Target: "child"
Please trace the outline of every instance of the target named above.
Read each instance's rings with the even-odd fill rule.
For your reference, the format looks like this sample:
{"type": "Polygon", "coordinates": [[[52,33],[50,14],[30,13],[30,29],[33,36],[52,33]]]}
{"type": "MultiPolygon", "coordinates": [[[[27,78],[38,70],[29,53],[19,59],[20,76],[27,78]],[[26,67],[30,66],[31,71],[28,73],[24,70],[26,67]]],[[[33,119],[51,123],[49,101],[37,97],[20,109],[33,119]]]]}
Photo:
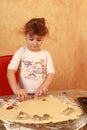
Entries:
{"type": "Polygon", "coordinates": [[[20,98],[23,100],[29,99],[28,98],[28,94],[32,94],[33,93],[35,98],[46,92],[53,79],[55,71],[53,66],[53,62],[52,61],[51,56],[47,50],[41,49],[41,46],[45,37],[48,33],[48,29],[45,24],[45,19],[43,18],[34,18],[29,21],[29,22],[25,24],[25,37],[27,42],[27,46],[19,48],[14,55],[8,66],[7,73],[8,80],[11,87],[14,93],[15,94],[20,98]],[[16,81],[15,73],[18,69],[19,75],[19,80],[18,85],[16,81]]]}

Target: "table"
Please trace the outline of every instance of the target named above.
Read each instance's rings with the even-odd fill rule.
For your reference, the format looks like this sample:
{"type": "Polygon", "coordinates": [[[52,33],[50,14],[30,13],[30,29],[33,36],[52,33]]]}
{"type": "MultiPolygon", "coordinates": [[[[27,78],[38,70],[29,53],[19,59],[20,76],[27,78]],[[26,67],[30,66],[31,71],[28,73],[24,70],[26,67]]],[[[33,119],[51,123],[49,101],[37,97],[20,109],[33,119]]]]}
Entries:
{"type": "MultiPolygon", "coordinates": [[[[77,99],[79,97],[87,97],[87,91],[86,90],[78,89],[73,89],[71,90],[67,90],[57,91],[59,92],[55,91],[57,92],[54,91],[54,93],[58,93],[60,96],[60,93],[65,92],[67,93],[67,95],[74,99],[77,99]]],[[[77,125],[77,129],[76,127],[75,129],[73,125],[73,130],[87,130],[87,115],[85,112],[82,116],[83,117],[81,117],[77,120],[76,120],[75,124],[77,125]]]]}
{"type": "MultiPolygon", "coordinates": [[[[8,130],[10,130],[15,128],[15,130],[17,129],[18,130],[34,130],[32,129],[37,130],[87,130],[87,115],[84,111],[82,116],[81,114],[81,116],[77,119],[73,121],[71,120],[70,120],[64,123],[65,122],[61,123],[61,121],[59,124],[55,123],[54,124],[50,123],[43,124],[42,126],[39,124],[36,125],[36,126],[33,124],[26,124],[26,126],[25,128],[25,124],[19,123],[13,123],[9,122],[9,123],[11,127],[12,128],[8,130]]],[[[79,89],[75,89],[71,90],[57,91],[52,91],[51,93],[51,91],[46,94],[48,94],[59,95],[64,92],[68,94],[66,95],[70,97],[73,99],[75,99],[79,97],[87,97],[87,91],[79,89]]],[[[4,125],[3,127],[3,123],[4,122],[0,121],[0,130],[7,130],[9,129],[5,129],[4,125]]],[[[1,96],[0,98],[4,98],[6,99],[12,97],[10,98],[14,97],[12,98],[16,97],[13,95],[9,95],[11,96],[1,96]]]]}

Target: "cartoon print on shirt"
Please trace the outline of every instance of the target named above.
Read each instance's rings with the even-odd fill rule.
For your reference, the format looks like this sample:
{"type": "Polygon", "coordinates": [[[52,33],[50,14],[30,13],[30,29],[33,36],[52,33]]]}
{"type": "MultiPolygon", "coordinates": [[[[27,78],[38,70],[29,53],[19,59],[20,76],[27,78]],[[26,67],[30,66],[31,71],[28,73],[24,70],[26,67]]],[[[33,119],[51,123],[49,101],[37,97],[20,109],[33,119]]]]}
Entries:
{"type": "Polygon", "coordinates": [[[22,69],[24,72],[24,76],[26,79],[30,79],[34,80],[41,79],[45,78],[46,74],[46,66],[44,60],[44,59],[39,60],[41,61],[35,61],[37,62],[31,61],[27,61],[23,60],[22,62],[23,64],[23,68],[22,69]]]}

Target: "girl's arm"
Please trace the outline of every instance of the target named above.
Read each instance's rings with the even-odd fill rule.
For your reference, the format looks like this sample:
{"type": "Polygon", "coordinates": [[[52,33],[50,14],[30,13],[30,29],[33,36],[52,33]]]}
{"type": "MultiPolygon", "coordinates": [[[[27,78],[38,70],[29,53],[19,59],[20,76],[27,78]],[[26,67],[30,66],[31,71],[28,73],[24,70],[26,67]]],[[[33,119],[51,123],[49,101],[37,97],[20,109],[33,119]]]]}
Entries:
{"type": "Polygon", "coordinates": [[[15,72],[16,74],[16,71],[11,69],[8,69],[7,72],[7,76],[9,84],[14,93],[15,94],[20,98],[23,100],[27,99],[28,97],[28,96],[25,90],[20,88],[20,86],[18,86],[16,79],[15,72]]]}
{"type": "Polygon", "coordinates": [[[41,96],[42,93],[46,93],[48,90],[48,88],[52,82],[54,78],[54,73],[49,73],[47,76],[47,77],[41,87],[37,90],[35,94],[35,98],[39,96],[41,96]]]}

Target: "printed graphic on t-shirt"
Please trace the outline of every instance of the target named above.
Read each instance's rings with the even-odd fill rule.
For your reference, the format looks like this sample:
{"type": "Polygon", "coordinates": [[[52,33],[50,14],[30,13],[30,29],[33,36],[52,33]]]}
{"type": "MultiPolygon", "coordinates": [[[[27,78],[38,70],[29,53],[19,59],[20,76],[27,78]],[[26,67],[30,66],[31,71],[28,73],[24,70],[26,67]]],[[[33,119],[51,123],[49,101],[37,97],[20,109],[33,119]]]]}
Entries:
{"type": "Polygon", "coordinates": [[[45,78],[46,74],[46,67],[44,59],[39,60],[41,61],[34,61],[36,62],[32,61],[27,61],[23,60],[22,62],[23,66],[22,64],[22,70],[24,74],[24,76],[27,80],[28,79],[36,80],[45,78]]]}

